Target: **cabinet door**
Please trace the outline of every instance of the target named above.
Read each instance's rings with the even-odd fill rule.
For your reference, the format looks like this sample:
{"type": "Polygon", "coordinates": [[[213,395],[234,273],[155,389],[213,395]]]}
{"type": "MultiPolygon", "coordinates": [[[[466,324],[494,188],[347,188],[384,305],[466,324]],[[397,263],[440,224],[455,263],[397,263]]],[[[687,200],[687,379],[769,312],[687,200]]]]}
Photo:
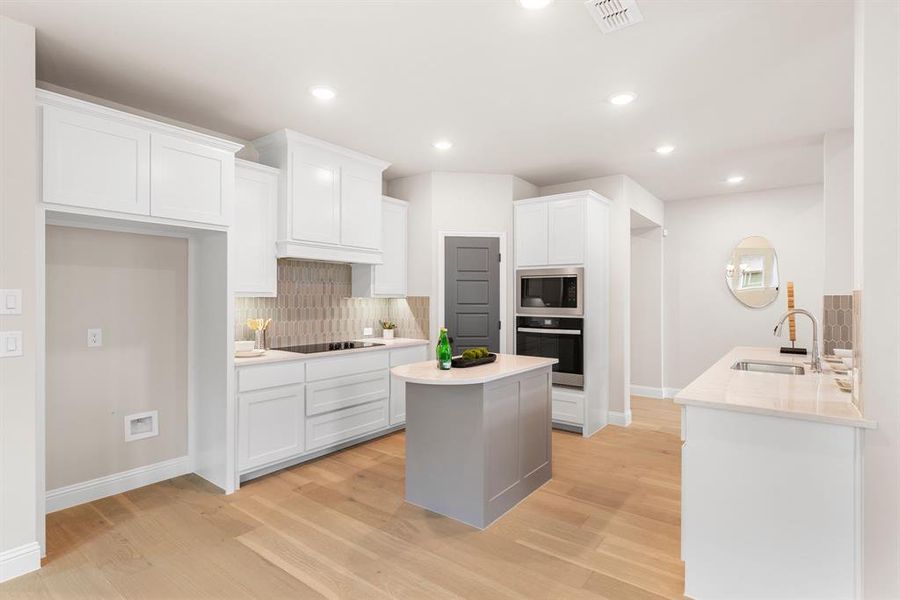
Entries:
{"type": "Polygon", "coordinates": [[[278,173],[266,172],[237,165],[235,173],[235,214],[231,234],[233,247],[234,281],[234,293],[246,296],[275,296],[277,292],[276,223],[276,207],[278,191],[278,173]]]}
{"type": "Polygon", "coordinates": [[[545,266],[548,262],[548,205],[544,202],[535,202],[515,206],[515,230],[516,262],[517,266],[545,266]]]}
{"type": "Polygon", "coordinates": [[[238,399],[239,408],[238,423],[238,467],[242,472],[296,456],[304,452],[304,385],[294,385],[261,390],[239,394],[238,399]]]}
{"type": "Polygon", "coordinates": [[[151,153],[151,174],[152,178],[150,212],[154,216],[208,224],[229,225],[233,219],[234,157],[232,153],[182,139],[153,133],[151,153]]]}
{"type": "Polygon", "coordinates": [[[292,151],[291,156],[291,166],[289,199],[291,231],[290,236],[292,240],[337,244],[340,242],[340,182],[341,170],[339,164],[315,153],[292,151]]]}
{"type": "Polygon", "coordinates": [[[379,176],[376,180],[374,173],[348,166],[342,169],[341,192],[341,245],[371,249],[380,249],[382,238],[381,224],[382,212],[381,180],[379,176]]]}
{"type": "Polygon", "coordinates": [[[584,264],[584,199],[563,199],[550,201],[548,218],[549,226],[548,264],[584,264]]]}
{"type": "Polygon", "coordinates": [[[48,106],[43,106],[42,164],[42,198],[44,202],[134,214],[150,214],[150,134],[142,129],[99,117],[48,106]]]}
{"type": "MultiPolygon", "coordinates": [[[[394,376],[391,376],[390,391],[390,424],[395,425],[400,424],[405,422],[405,386],[406,382],[394,376]]],[[[426,360],[428,349],[428,345],[415,347],[399,349],[391,351],[391,367],[418,362],[426,360]]]]}
{"type": "Polygon", "coordinates": [[[383,201],[381,206],[382,214],[382,235],[383,263],[379,265],[374,265],[374,279],[373,294],[387,296],[405,296],[407,289],[407,223],[408,207],[404,204],[387,201],[383,201]]]}

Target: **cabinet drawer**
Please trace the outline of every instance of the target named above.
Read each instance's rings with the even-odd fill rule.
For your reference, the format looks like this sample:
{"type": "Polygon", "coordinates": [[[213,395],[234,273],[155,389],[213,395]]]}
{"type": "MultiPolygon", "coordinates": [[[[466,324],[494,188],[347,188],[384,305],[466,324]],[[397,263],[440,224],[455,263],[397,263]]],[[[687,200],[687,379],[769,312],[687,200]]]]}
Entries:
{"type": "Polygon", "coordinates": [[[305,365],[301,360],[265,365],[240,367],[238,377],[238,392],[244,392],[258,389],[304,383],[305,365]]]}
{"type": "Polygon", "coordinates": [[[419,362],[426,361],[428,345],[414,347],[402,348],[390,351],[390,367],[419,362]]]}
{"type": "Polygon", "coordinates": [[[390,393],[390,381],[388,371],[382,370],[332,379],[315,381],[308,384],[307,393],[306,414],[310,416],[367,403],[377,400],[388,398],[390,393]]]}
{"type": "Polygon", "coordinates": [[[388,353],[383,351],[362,352],[354,355],[309,361],[307,365],[307,381],[313,381],[333,378],[384,369],[388,369],[389,363],[388,353]]]}
{"type": "Polygon", "coordinates": [[[311,451],[333,445],[367,434],[380,430],[388,426],[388,404],[387,399],[313,416],[306,419],[306,451],[311,451]]]}
{"type": "Polygon", "coordinates": [[[554,388],[552,394],[552,420],[572,424],[583,425],[584,419],[584,399],[581,394],[560,390],[554,388]]]}

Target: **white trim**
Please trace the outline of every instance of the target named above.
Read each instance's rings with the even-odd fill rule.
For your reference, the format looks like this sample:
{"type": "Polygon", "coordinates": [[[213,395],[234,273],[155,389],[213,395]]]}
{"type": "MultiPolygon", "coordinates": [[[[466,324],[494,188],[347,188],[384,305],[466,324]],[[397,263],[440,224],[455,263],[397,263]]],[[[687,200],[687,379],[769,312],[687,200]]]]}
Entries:
{"type": "MultiPolygon", "coordinates": [[[[41,556],[46,556],[46,510],[45,503],[46,481],[46,210],[38,203],[36,207],[37,214],[35,239],[36,245],[36,283],[34,307],[35,313],[35,350],[36,356],[35,407],[35,439],[36,443],[35,454],[35,501],[36,537],[39,544],[41,556]]],[[[40,197],[40,189],[42,178],[38,176],[38,197],[40,197]]]]}
{"type": "Polygon", "coordinates": [[[46,495],[46,509],[49,513],[110,496],[190,473],[190,461],[187,455],[178,458],[164,461],[48,491],[46,495]]]}
{"type": "Polygon", "coordinates": [[[496,237],[499,241],[500,264],[499,269],[499,304],[501,325],[499,333],[500,353],[507,353],[507,344],[506,340],[510,316],[507,297],[508,293],[507,268],[510,250],[507,246],[505,232],[474,232],[438,231],[437,263],[436,270],[438,287],[436,299],[437,307],[437,322],[430,325],[432,332],[432,339],[436,339],[437,326],[444,322],[444,316],[445,299],[444,293],[445,283],[445,237],[496,237]]]}
{"type": "Polygon", "coordinates": [[[40,569],[41,549],[39,542],[35,541],[0,553],[0,583],[40,569]]]}
{"type": "Polygon", "coordinates": [[[612,201],[592,190],[578,190],[580,191],[566,192],[543,196],[518,199],[513,201],[515,205],[561,200],[572,199],[581,199],[586,196],[600,201],[605,205],[610,205],[612,201]]]}
{"type": "Polygon", "coordinates": [[[630,394],[633,396],[637,396],[661,399],[666,397],[664,388],[636,385],[632,384],[630,387],[630,394]]]}
{"type": "Polygon", "coordinates": [[[391,163],[363,153],[344,147],[289,129],[281,129],[261,137],[254,139],[251,143],[255,149],[259,150],[274,144],[300,143],[322,149],[362,162],[378,168],[383,172],[389,167],[391,163]]]}
{"type": "Polygon", "coordinates": [[[626,427],[630,425],[632,421],[632,414],[630,410],[625,411],[608,411],[608,424],[626,427]]]}
{"type": "Polygon", "coordinates": [[[670,399],[674,398],[681,390],[680,388],[665,387],[663,390],[663,398],[670,399]]]}

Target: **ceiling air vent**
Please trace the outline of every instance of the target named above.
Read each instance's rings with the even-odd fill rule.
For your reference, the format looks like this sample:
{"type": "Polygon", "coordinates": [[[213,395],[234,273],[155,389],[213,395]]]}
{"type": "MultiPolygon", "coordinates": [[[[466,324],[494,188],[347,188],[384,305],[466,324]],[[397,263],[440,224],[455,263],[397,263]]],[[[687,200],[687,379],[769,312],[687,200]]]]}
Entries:
{"type": "Polygon", "coordinates": [[[644,19],[635,0],[586,0],[585,5],[603,33],[611,33],[640,22],[644,19]]]}

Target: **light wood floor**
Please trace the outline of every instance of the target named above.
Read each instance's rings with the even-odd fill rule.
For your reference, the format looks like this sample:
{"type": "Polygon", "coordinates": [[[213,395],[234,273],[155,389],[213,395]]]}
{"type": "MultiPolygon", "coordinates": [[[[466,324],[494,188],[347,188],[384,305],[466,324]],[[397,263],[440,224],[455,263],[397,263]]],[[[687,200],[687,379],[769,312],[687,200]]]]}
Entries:
{"type": "Polygon", "coordinates": [[[47,526],[49,553],[43,569],[0,586],[1,598],[387,598],[592,598],[631,599],[682,598],[684,568],[679,558],[680,512],[679,410],[669,401],[632,398],[634,423],[630,428],[608,427],[589,440],[562,431],[553,433],[553,480],[483,533],[403,502],[404,440],[402,432],[248,483],[235,495],[225,498],[197,476],[187,476],[49,515],[47,526]]]}

